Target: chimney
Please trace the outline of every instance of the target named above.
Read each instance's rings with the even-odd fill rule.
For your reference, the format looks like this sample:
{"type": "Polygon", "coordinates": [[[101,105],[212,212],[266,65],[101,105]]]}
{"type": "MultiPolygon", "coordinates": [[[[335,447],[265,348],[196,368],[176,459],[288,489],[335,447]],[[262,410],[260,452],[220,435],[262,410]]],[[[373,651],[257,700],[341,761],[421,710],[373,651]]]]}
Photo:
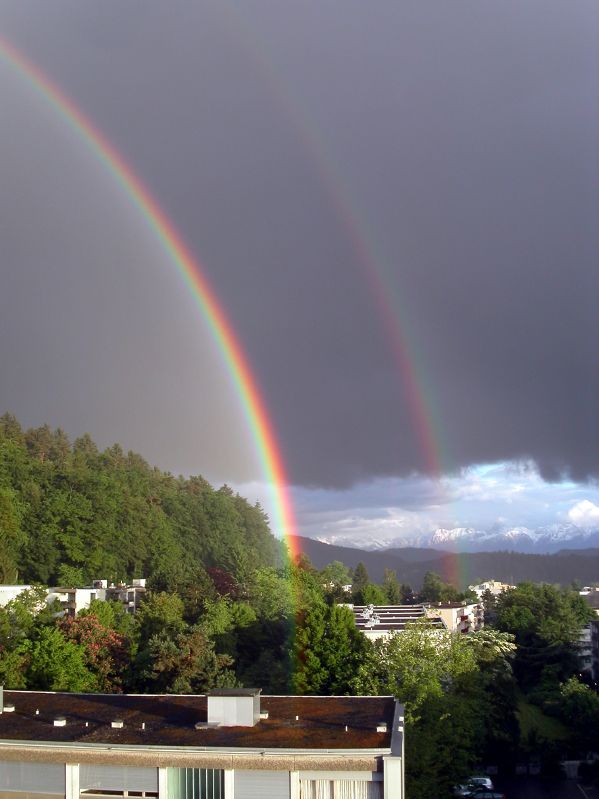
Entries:
{"type": "Polygon", "coordinates": [[[208,713],[207,723],[221,726],[240,726],[251,727],[256,725],[260,719],[260,689],[239,689],[216,690],[207,696],[208,713]]]}

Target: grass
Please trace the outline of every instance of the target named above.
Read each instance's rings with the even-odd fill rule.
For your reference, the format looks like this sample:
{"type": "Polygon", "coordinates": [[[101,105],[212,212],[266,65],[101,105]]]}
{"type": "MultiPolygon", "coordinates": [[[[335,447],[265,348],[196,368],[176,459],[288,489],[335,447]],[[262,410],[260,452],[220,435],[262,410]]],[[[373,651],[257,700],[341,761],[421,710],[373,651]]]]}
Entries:
{"type": "Polygon", "coordinates": [[[521,731],[521,738],[524,742],[532,730],[536,730],[537,736],[541,737],[549,741],[562,741],[568,739],[570,734],[566,726],[558,720],[545,714],[539,707],[525,701],[523,697],[518,700],[518,709],[517,713],[521,731]]]}

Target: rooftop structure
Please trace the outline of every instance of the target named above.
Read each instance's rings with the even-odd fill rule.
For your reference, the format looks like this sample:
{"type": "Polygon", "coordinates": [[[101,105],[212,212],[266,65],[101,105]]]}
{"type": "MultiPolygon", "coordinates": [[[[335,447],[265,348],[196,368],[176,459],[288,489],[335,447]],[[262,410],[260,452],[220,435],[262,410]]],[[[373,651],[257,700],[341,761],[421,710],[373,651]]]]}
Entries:
{"type": "Polygon", "coordinates": [[[353,612],[356,625],[369,639],[374,640],[405,630],[406,626],[411,623],[427,619],[435,626],[445,629],[445,624],[438,615],[434,614],[429,616],[424,605],[393,605],[379,606],[369,605],[365,606],[349,605],[353,612]]]}
{"type": "Polygon", "coordinates": [[[26,793],[75,799],[88,794],[97,797],[139,795],[161,799],[245,799],[256,796],[292,799],[321,796],[328,785],[332,797],[338,785],[347,799],[403,799],[403,708],[391,697],[309,697],[261,696],[258,690],[236,689],[203,696],[177,695],[110,695],[4,691],[0,701],[0,798],[26,793]]]}

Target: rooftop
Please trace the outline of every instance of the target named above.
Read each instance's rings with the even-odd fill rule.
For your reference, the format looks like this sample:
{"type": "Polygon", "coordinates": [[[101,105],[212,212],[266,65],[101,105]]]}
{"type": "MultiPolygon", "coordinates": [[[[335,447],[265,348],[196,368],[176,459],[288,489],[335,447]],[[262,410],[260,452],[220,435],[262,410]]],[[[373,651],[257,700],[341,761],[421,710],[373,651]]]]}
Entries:
{"type": "Polygon", "coordinates": [[[418,621],[429,621],[431,625],[445,628],[442,620],[428,617],[424,605],[374,605],[364,606],[354,605],[352,609],[357,628],[363,631],[373,630],[378,632],[387,631],[397,631],[405,629],[406,625],[418,621]]]}
{"type": "Polygon", "coordinates": [[[0,714],[0,742],[15,741],[90,744],[233,748],[278,749],[390,749],[395,703],[394,697],[325,697],[261,696],[260,709],[263,716],[254,727],[233,727],[203,726],[207,721],[207,697],[203,695],[114,695],[37,692],[4,690],[4,706],[14,705],[14,710],[0,714]],[[55,726],[54,721],[60,717],[66,719],[64,726],[55,726]],[[386,724],[386,732],[376,732],[381,723],[386,724]],[[122,727],[112,727],[114,721],[122,722],[122,727]]]}

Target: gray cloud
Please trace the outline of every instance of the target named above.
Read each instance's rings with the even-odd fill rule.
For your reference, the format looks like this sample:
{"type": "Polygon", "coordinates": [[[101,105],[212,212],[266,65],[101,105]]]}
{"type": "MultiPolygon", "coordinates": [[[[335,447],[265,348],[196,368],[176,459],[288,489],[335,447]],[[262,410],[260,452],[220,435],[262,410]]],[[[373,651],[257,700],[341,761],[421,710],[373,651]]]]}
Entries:
{"type": "MultiPolygon", "coordinates": [[[[202,261],[249,355],[273,418],[293,482],[328,487],[427,469],[427,461],[372,285],[373,269],[411,353],[423,394],[431,407],[444,467],[533,456],[548,477],[567,469],[579,479],[596,473],[599,315],[597,311],[599,68],[595,36],[599,13],[595,3],[507,2],[490,6],[339,2],[309,5],[250,0],[239,7],[218,2],[128,3],[7,0],[0,10],[0,30],[54,78],[98,124],[147,182],[202,261]]],[[[258,473],[229,384],[183,290],[136,219],[73,141],[2,67],[0,81],[15,111],[0,127],[2,185],[12,188],[2,196],[2,338],[0,407],[9,407],[31,424],[49,420],[77,433],[86,428],[106,443],[119,438],[162,466],[244,480],[258,473]]]]}

